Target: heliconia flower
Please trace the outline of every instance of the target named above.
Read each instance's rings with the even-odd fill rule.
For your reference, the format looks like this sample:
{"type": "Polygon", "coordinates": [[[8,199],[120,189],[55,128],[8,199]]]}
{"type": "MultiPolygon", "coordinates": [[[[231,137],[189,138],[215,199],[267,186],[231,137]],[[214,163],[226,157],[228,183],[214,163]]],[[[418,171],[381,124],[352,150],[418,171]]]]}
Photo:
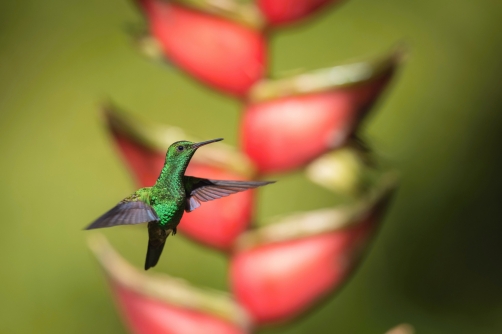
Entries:
{"type": "Polygon", "coordinates": [[[257,0],[259,7],[270,25],[281,25],[295,22],[306,17],[314,12],[315,12],[327,5],[341,2],[341,0],[257,0]]]}
{"type": "Polygon", "coordinates": [[[249,317],[243,309],[227,295],[221,292],[198,289],[190,285],[186,281],[165,275],[148,274],[130,265],[117,253],[103,236],[99,234],[89,238],[89,245],[103,268],[110,284],[118,308],[125,323],[131,332],[137,334],[242,334],[249,333],[250,327],[249,317]]]}
{"type": "Polygon", "coordinates": [[[283,79],[262,81],[255,86],[250,92],[248,104],[244,108],[241,124],[241,141],[243,150],[255,164],[261,173],[282,172],[301,167],[327,151],[343,146],[354,133],[366,113],[387,86],[395,71],[402,54],[398,51],[380,59],[323,69],[283,79]]]}
{"type": "MultiPolygon", "coordinates": [[[[151,186],[155,183],[164,163],[166,150],[173,141],[181,140],[200,141],[191,138],[178,128],[143,122],[110,106],[106,106],[103,111],[106,124],[138,184],[142,187],[151,186]]],[[[228,249],[232,244],[237,236],[245,230],[251,221],[254,191],[247,191],[214,201],[205,203],[198,209],[190,213],[185,213],[177,229],[191,238],[207,245],[221,249],[228,249]]],[[[187,169],[186,174],[212,179],[249,180],[254,171],[249,161],[242,155],[223,144],[217,143],[196,152],[187,169]]]]}
{"type": "Polygon", "coordinates": [[[196,2],[188,0],[183,1],[137,0],[147,17],[150,32],[167,60],[181,68],[196,78],[212,87],[237,96],[243,96],[255,82],[261,79],[266,71],[267,61],[267,48],[266,41],[260,30],[262,22],[259,12],[254,5],[241,5],[230,0],[225,2],[227,6],[219,6],[219,2],[213,1],[200,1],[196,2]]]}
{"type": "Polygon", "coordinates": [[[237,299],[247,310],[256,324],[264,324],[288,321],[303,313],[332,291],[340,287],[359,260],[362,252],[373,234],[382,213],[395,186],[395,178],[388,175],[381,180],[378,185],[369,194],[350,206],[336,209],[326,209],[289,216],[275,223],[245,234],[238,240],[236,252],[231,260],[230,275],[232,289],[237,299]]]}

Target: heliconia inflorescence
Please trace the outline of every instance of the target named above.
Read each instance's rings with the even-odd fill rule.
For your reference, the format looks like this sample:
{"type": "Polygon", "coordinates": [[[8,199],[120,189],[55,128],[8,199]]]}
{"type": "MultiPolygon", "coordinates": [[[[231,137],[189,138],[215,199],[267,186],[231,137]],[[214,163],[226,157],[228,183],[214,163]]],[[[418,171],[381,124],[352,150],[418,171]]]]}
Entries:
{"type": "MultiPolygon", "coordinates": [[[[280,78],[267,78],[268,31],[305,19],[322,8],[336,7],[342,0],[260,0],[245,2],[234,0],[135,0],[146,19],[148,32],[137,40],[142,51],[158,60],[170,62],[200,82],[214,89],[238,98],[242,101],[242,113],[239,126],[241,151],[218,142],[195,154],[185,173],[211,179],[252,180],[269,174],[303,170],[311,181],[337,194],[342,194],[352,200],[337,207],[282,216],[259,228],[252,227],[256,189],[202,204],[200,208],[183,216],[178,231],[196,242],[225,252],[230,259],[229,279],[231,294],[198,289],[179,279],[138,271],[117,254],[103,236],[93,236],[90,246],[104,269],[118,307],[127,326],[133,333],[212,333],[239,334],[250,333],[263,325],[293,321],[340,288],[360,261],[377,229],[398,182],[396,173],[378,163],[378,158],[359,139],[359,128],[366,115],[390,85],[405,54],[401,47],[378,57],[280,78]]],[[[120,110],[111,103],[102,107],[104,124],[138,186],[150,186],[155,182],[164,163],[166,149],[175,141],[195,139],[179,128],[145,121],[120,110]]],[[[413,332],[407,324],[396,329],[413,332]]]]}

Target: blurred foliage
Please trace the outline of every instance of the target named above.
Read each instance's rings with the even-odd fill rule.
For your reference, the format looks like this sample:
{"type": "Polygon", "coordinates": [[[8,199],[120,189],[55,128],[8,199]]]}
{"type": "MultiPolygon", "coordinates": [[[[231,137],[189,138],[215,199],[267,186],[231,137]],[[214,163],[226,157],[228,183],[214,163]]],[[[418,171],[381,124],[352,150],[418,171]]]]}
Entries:
{"type": "MultiPolygon", "coordinates": [[[[374,146],[397,165],[403,173],[402,186],[366,261],[341,293],[295,325],[268,329],[263,333],[380,333],[400,322],[412,323],[419,333],[502,333],[502,214],[500,208],[502,157],[502,98],[499,83],[502,72],[502,2],[494,0],[477,1],[430,0],[418,2],[354,0],[303,25],[277,32],[271,39],[271,74],[278,74],[298,67],[318,68],[385,51],[399,39],[408,42],[412,54],[400,75],[367,124],[365,134],[374,141],[374,146]]],[[[98,101],[110,97],[125,108],[150,119],[182,127],[201,138],[225,137],[228,143],[238,143],[239,104],[200,85],[173,69],[149,62],[134,51],[125,32],[128,23],[141,21],[133,5],[125,0],[72,2],[30,1],[0,3],[0,183],[3,220],[0,236],[0,262],[4,268],[0,277],[0,333],[120,333],[124,331],[98,267],[86,247],[82,228],[135,187],[101,124],[97,111],[98,101]]],[[[186,278],[196,284],[225,290],[227,266],[223,256],[193,243],[179,235],[170,240],[158,270],[186,278]]],[[[281,213],[325,207],[337,203],[328,192],[311,183],[298,172],[280,179],[282,185],[261,190],[257,220],[281,213]]],[[[136,265],[142,264],[147,236],[143,227],[124,227],[105,232],[121,252],[136,265]]]]}

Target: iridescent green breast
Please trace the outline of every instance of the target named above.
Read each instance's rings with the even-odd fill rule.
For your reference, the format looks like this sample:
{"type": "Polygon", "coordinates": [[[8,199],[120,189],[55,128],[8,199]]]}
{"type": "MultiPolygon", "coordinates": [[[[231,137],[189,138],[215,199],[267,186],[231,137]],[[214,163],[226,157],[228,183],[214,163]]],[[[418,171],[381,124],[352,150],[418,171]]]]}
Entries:
{"type": "Polygon", "coordinates": [[[179,223],[183,214],[184,210],[184,206],[179,204],[175,201],[169,201],[165,202],[157,203],[152,206],[160,220],[159,225],[163,227],[168,228],[176,227],[179,223]]]}
{"type": "Polygon", "coordinates": [[[166,228],[176,227],[181,219],[184,211],[185,199],[184,191],[179,191],[179,189],[172,184],[163,187],[158,184],[151,188],[150,195],[150,204],[154,209],[160,221],[159,225],[166,228]]]}
{"type": "Polygon", "coordinates": [[[150,204],[156,212],[160,221],[159,225],[164,228],[173,228],[177,226],[184,212],[186,198],[185,189],[183,182],[183,175],[190,159],[191,155],[176,156],[172,157],[175,148],[169,150],[166,158],[166,162],[157,181],[150,191],[150,204]]]}

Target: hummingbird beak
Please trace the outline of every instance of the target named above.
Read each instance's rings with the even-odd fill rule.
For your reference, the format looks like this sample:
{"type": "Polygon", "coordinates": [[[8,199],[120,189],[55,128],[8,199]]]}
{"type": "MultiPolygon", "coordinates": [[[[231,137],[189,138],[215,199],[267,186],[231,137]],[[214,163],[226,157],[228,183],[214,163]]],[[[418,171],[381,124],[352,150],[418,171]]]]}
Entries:
{"type": "Polygon", "coordinates": [[[214,139],[206,141],[200,142],[193,144],[193,147],[197,149],[198,148],[205,145],[215,142],[221,141],[224,139],[222,138],[216,138],[218,139],[214,139]]]}

